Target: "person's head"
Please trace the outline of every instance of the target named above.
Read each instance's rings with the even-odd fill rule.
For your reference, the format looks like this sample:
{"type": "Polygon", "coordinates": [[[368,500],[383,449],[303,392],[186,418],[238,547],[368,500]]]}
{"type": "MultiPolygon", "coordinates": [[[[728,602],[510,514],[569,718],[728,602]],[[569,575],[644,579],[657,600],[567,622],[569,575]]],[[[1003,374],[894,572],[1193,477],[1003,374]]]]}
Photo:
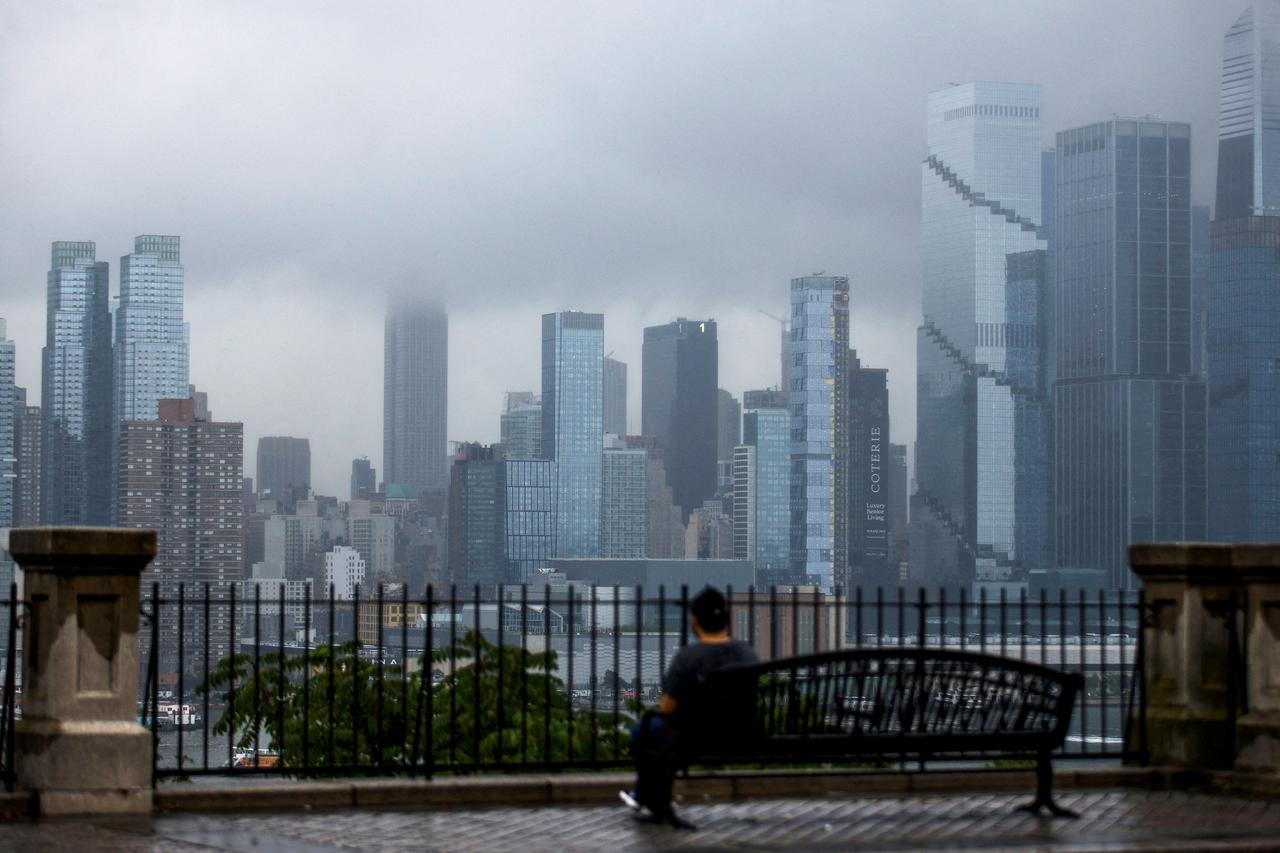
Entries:
{"type": "Polygon", "coordinates": [[[695,632],[699,634],[719,634],[725,632],[728,626],[728,613],[725,598],[719,591],[711,586],[707,586],[692,599],[691,610],[695,632]]]}

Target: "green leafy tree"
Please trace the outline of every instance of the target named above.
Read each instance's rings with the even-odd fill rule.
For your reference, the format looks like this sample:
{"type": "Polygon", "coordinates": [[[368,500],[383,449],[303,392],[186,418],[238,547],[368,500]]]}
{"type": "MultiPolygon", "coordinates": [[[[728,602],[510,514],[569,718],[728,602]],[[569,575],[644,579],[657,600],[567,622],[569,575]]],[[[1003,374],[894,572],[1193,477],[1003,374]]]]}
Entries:
{"type": "Polygon", "coordinates": [[[213,729],[215,734],[231,734],[237,745],[247,748],[254,743],[255,718],[287,767],[323,764],[335,766],[406,765],[428,761],[441,770],[451,765],[482,766],[505,761],[558,762],[625,755],[630,714],[620,717],[616,727],[613,714],[574,710],[564,683],[555,676],[556,654],[494,644],[471,630],[452,648],[435,649],[420,671],[406,676],[400,666],[377,664],[360,658],[357,643],[317,647],[307,659],[274,655],[260,661],[256,674],[251,656],[238,655],[220,660],[202,690],[225,695],[226,707],[213,729]],[[439,683],[430,683],[432,670],[447,672],[439,683]]]}

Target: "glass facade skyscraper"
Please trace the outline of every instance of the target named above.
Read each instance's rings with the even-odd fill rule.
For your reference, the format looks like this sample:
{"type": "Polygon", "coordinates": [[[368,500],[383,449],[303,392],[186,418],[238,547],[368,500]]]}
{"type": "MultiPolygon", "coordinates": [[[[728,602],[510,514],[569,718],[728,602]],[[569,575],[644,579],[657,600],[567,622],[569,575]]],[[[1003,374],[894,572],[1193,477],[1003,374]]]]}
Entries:
{"type": "Polygon", "coordinates": [[[1056,515],[1057,566],[1062,569],[1103,569],[1112,588],[1131,588],[1126,549],[1133,542],[1197,540],[1205,538],[1206,386],[1193,372],[1190,170],[1190,129],[1187,124],[1147,120],[1114,119],[1057,134],[1056,261],[1057,380],[1055,385],[1056,515]]]}
{"type": "Polygon", "coordinates": [[[818,584],[826,593],[838,586],[847,588],[848,446],[847,378],[849,342],[849,280],[844,276],[814,275],[791,280],[791,337],[789,351],[792,358],[789,395],[791,410],[791,517],[790,532],[791,568],[794,581],[818,584]]]}
{"type": "Polygon", "coordinates": [[[555,463],[549,460],[527,458],[523,459],[507,458],[503,464],[505,516],[506,556],[512,567],[513,580],[524,583],[535,582],[539,570],[547,567],[549,559],[553,558],[556,515],[555,498],[555,463]]]}
{"type": "Polygon", "coordinates": [[[648,523],[647,501],[648,497],[647,482],[648,455],[646,449],[627,449],[621,438],[610,436],[612,444],[604,449],[602,483],[601,557],[637,559],[647,557],[648,523]]]}
{"type": "Polygon", "coordinates": [[[113,424],[112,419],[112,340],[108,274],[108,263],[95,261],[94,242],[57,241],[52,244],[52,265],[47,277],[47,315],[46,342],[42,352],[42,404],[44,416],[41,447],[42,505],[41,522],[52,525],[106,525],[112,520],[114,501],[111,473],[113,424]]]}
{"type": "Polygon", "coordinates": [[[754,560],[759,584],[786,581],[790,567],[791,497],[790,414],[785,406],[762,407],[746,410],[743,417],[743,445],[735,449],[735,544],[739,538],[739,526],[750,541],[736,557],[754,560]],[[741,470],[742,489],[749,489],[750,507],[740,520],[737,514],[740,477],[738,464],[741,457],[747,467],[741,470]],[[737,456],[737,451],[751,451],[742,457],[737,456]]]}
{"type": "Polygon", "coordinates": [[[14,342],[6,337],[6,321],[0,318],[0,467],[0,512],[0,527],[10,527],[14,525],[14,502],[15,484],[18,478],[18,462],[15,450],[16,420],[19,406],[17,388],[15,382],[15,367],[16,355],[14,342]]]}
{"type": "Polygon", "coordinates": [[[1208,427],[1213,440],[1208,447],[1209,493],[1209,537],[1217,541],[1270,542],[1280,538],[1280,360],[1276,358],[1280,327],[1280,120],[1280,10],[1272,3],[1259,3],[1244,12],[1226,34],[1221,88],[1217,204],[1209,238],[1206,357],[1209,392],[1208,427]]]}
{"type": "Polygon", "coordinates": [[[923,323],[917,335],[917,493],[913,496],[911,564],[914,579],[928,584],[1017,583],[1031,567],[1026,540],[1019,535],[1025,512],[1043,513],[1044,502],[1027,507],[1016,497],[1027,488],[1048,492],[1047,457],[1027,454],[1029,444],[1042,452],[1047,419],[1045,390],[1027,382],[1027,357],[1035,361],[1042,348],[1042,318],[1035,314],[1036,300],[1026,298],[1027,286],[1011,286],[1011,275],[1025,276],[1025,265],[1010,258],[1044,249],[1036,220],[1041,214],[1042,176],[1038,85],[974,81],[932,93],[928,99],[928,154],[922,169],[922,271],[923,323]]]}
{"type": "Polygon", "coordinates": [[[642,433],[653,436],[665,454],[668,482],[672,487],[676,504],[681,507],[683,521],[717,493],[718,407],[718,344],[716,323],[712,320],[699,321],[681,318],[663,325],[645,328],[642,355],[642,433]]]}
{"type": "Polygon", "coordinates": [[[403,297],[393,301],[386,317],[384,337],[384,449],[383,468],[385,483],[411,487],[421,510],[431,515],[439,515],[449,480],[447,468],[448,317],[443,308],[433,302],[403,297]]]}
{"type": "Polygon", "coordinates": [[[605,357],[603,363],[603,386],[604,432],[624,436],[627,430],[627,364],[609,357],[605,357]]]}
{"type": "Polygon", "coordinates": [[[1221,220],[1280,211],[1280,122],[1276,117],[1280,112],[1280,8],[1264,0],[1244,10],[1225,36],[1221,82],[1217,186],[1215,218],[1221,220]]]}
{"type": "Polygon", "coordinates": [[[114,373],[114,417],[117,422],[157,419],[160,399],[186,399],[189,393],[189,326],[183,319],[185,271],[180,259],[180,237],[142,234],[135,239],[134,253],[120,258],[120,300],[115,312],[114,373]]]}
{"type": "Polygon", "coordinates": [[[572,311],[542,315],[542,457],[556,461],[556,484],[557,526],[555,546],[557,557],[599,557],[601,540],[603,440],[603,314],[572,311]]]}

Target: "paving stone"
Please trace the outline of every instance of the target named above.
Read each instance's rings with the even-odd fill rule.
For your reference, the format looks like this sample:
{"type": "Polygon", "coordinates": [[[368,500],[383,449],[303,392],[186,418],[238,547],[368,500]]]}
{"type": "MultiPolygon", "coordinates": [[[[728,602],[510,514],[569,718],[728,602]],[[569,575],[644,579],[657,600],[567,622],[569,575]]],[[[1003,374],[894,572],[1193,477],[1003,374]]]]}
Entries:
{"type": "Polygon", "coordinates": [[[0,828],[0,849],[85,853],[96,850],[149,851],[183,849],[291,853],[295,851],[410,850],[470,851],[603,850],[760,850],[784,848],[897,851],[933,848],[1082,850],[1280,849],[1280,801],[1213,794],[1125,789],[1097,790],[1062,791],[1059,802],[1082,813],[1076,820],[1032,816],[1014,809],[1028,799],[1026,794],[978,792],[969,795],[857,796],[686,804],[681,813],[700,828],[692,833],[635,822],[622,806],[504,806],[451,810],[366,808],[275,813],[159,815],[153,818],[9,823],[0,828]]]}

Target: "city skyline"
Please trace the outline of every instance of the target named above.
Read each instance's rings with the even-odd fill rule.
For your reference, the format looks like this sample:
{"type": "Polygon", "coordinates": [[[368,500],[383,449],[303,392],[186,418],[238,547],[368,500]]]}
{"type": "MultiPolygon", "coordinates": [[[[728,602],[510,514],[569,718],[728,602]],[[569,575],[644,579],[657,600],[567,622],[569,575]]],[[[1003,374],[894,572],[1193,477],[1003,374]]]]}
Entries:
{"type": "MultiPolygon", "coordinates": [[[[587,302],[608,316],[617,359],[638,366],[640,342],[622,333],[683,315],[715,317],[721,330],[722,387],[734,393],[775,383],[777,326],[756,308],[782,314],[785,280],[818,268],[849,275],[855,303],[851,337],[869,363],[902,367],[890,375],[892,418],[904,443],[913,440],[912,364],[918,275],[913,221],[923,143],[919,104],[929,90],[963,79],[1034,80],[1045,86],[1042,147],[1054,132],[1114,112],[1154,112],[1193,123],[1196,202],[1211,203],[1221,38],[1246,4],[1138,4],[1103,8],[1117,30],[1144,24],[1156,9],[1165,23],[1120,57],[1109,50],[1086,70],[1069,60],[1093,37],[1090,9],[1034,10],[1001,3],[959,14],[884,6],[811,12],[721,35],[714,10],[690,22],[690,40],[674,46],[684,96],[644,49],[655,31],[615,12],[575,18],[569,33],[597,32],[621,50],[615,79],[594,81],[596,47],[574,46],[564,61],[579,86],[602,86],[597,111],[576,110],[561,100],[532,100],[569,121],[564,142],[587,146],[570,170],[555,159],[537,181],[557,189],[530,196],[513,171],[539,172],[504,146],[461,170],[479,201],[467,206],[453,178],[424,196],[422,183],[462,162],[428,126],[400,126],[398,143],[375,113],[344,93],[374,91],[387,67],[428,61],[398,42],[344,87],[332,107],[356,119],[354,136],[326,124],[298,158],[280,159],[282,140],[318,105],[309,87],[329,81],[340,69],[288,51],[271,62],[302,62],[301,82],[229,102],[219,150],[190,144],[189,131],[211,136],[208,108],[218,74],[291,18],[285,6],[250,24],[232,14],[209,27],[182,25],[172,16],[131,16],[164,50],[132,64],[124,77],[49,67],[48,39],[90,51],[123,49],[114,22],[85,14],[59,28],[17,12],[23,39],[4,42],[24,70],[4,107],[11,156],[39,147],[13,188],[14,211],[0,242],[11,271],[4,285],[19,380],[38,404],[42,250],[51,240],[82,236],[96,240],[104,258],[118,257],[138,232],[182,234],[192,335],[191,373],[245,428],[250,447],[261,435],[307,435],[315,444],[318,491],[341,495],[352,456],[365,455],[383,472],[376,417],[381,389],[361,379],[377,368],[377,354],[359,351],[340,361],[326,356],[334,341],[376,337],[385,292],[410,277],[446,300],[453,324],[450,387],[485,388],[500,374],[508,387],[536,388],[537,332],[528,317],[587,302]],[[74,84],[90,119],[138,117],[174,96],[174,80],[154,71],[202,49],[213,76],[192,69],[197,85],[185,130],[146,120],[84,158],[47,134],[66,121],[44,104],[74,84]],[[845,57],[770,64],[793,40],[842,39],[870,29],[885,43],[845,57]],[[1011,35],[1002,55],[961,59],[942,51],[948,38],[999,31],[1011,35]],[[677,134],[659,145],[648,130],[631,146],[596,132],[622,120],[622,108],[677,134]],[[947,56],[888,76],[877,73],[911,37],[924,55],[947,56]],[[32,191],[75,185],[77,209],[29,201],[32,191]],[[755,104],[746,99],[754,63],[782,79],[755,104]],[[209,55],[205,29],[242,36],[243,48],[209,55]],[[322,403],[330,381],[353,390],[342,412],[322,403]],[[817,122],[827,131],[777,147],[778,134],[817,122]],[[602,150],[621,158],[628,181],[613,183],[601,165],[602,150]],[[491,199],[516,196],[523,237],[491,199]],[[768,131],[758,143],[716,131],[744,125],[768,131]],[[444,159],[405,159],[411,139],[444,159]],[[395,161],[398,189],[370,164],[395,161]],[[574,225],[572,239],[546,224],[567,216],[574,225]],[[689,216],[711,228],[691,244],[689,216]],[[491,354],[479,343],[495,336],[510,344],[491,354]],[[694,103],[709,109],[706,120],[685,121],[694,103]],[[456,225],[435,229],[439,209],[448,209],[456,225]],[[603,265],[592,246],[609,247],[617,262],[603,265]],[[660,208],[645,187],[663,179],[660,208]],[[53,124],[24,120],[28,109],[52,117],[53,124]],[[320,219],[285,217],[301,205],[320,219]],[[822,95],[796,99],[819,79],[822,95]],[[335,159],[318,160],[311,149],[333,149],[335,159]],[[737,152],[717,165],[708,154],[737,152]],[[717,222],[707,210],[734,210],[717,222]]],[[[476,90],[449,74],[439,87],[457,89],[463,106],[434,87],[389,88],[419,106],[443,105],[447,116],[467,118],[468,92],[518,126],[541,126],[512,96],[555,91],[546,54],[560,55],[560,37],[535,26],[515,61],[534,72],[521,82],[497,70],[476,90]]],[[[452,394],[449,439],[493,441],[502,388],[452,394]]],[[[349,49],[356,59],[369,52],[368,28],[342,14],[315,14],[307,22],[321,37],[355,22],[349,49]]],[[[462,122],[467,151],[490,139],[490,125],[462,122]]],[[[480,24],[462,14],[450,19],[465,46],[480,24]]],[[[547,142],[521,134],[524,150],[546,161],[547,142]]],[[[406,15],[406,35],[431,27],[435,19],[406,15]]],[[[243,74],[271,72],[253,60],[243,74]]]]}

